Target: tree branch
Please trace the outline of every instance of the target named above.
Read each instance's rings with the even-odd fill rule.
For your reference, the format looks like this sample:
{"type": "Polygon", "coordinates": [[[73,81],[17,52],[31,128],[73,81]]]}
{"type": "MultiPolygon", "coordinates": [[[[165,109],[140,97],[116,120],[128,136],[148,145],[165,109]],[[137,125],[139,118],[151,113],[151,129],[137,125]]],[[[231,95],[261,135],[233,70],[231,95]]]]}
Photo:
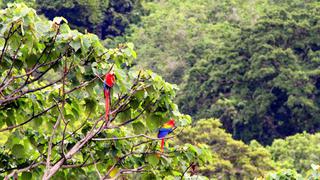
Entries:
{"type": "Polygon", "coordinates": [[[94,138],[91,140],[98,141],[106,141],[121,140],[132,139],[136,138],[143,137],[147,139],[154,140],[170,139],[171,139],[179,135],[182,131],[181,130],[178,134],[170,136],[163,138],[153,138],[155,137],[148,136],[144,134],[135,135],[131,136],[121,137],[105,138],[94,138]]]}
{"type": "Polygon", "coordinates": [[[10,178],[22,172],[29,171],[34,168],[38,166],[43,164],[43,162],[39,162],[37,163],[31,164],[31,165],[25,168],[17,170],[12,171],[11,173],[4,177],[6,178],[3,179],[7,180],[12,179],[10,178]]]}
{"type": "Polygon", "coordinates": [[[4,79],[0,85],[1,88],[7,79],[11,74],[15,61],[20,48],[22,44],[23,43],[20,43],[14,54],[13,58],[12,63],[9,70],[4,79]]]}
{"type": "Polygon", "coordinates": [[[49,141],[48,146],[47,158],[46,165],[46,172],[49,172],[50,170],[50,161],[51,157],[52,143],[53,139],[55,136],[55,132],[58,127],[60,123],[61,117],[61,116],[60,114],[53,128],[52,134],[49,141]]]}
{"type": "MultiPolygon", "coordinates": [[[[95,168],[96,171],[99,177],[100,180],[102,177],[97,167],[96,163],[94,163],[95,168]]],[[[95,160],[91,152],[90,151],[90,155],[93,161],[94,162],[95,162],[95,160]]]]}
{"type": "MultiPolygon", "coordinates": [[[[25,124],[42,115],[47,112],[51,109],[55,107],[57,105],[52,105],[52,106],[48,108],[42,112],[30,118],[24,122],[20,124],[7,127],[8,128],[0,129],[0,133],[1,132],[9,130],[19,127],[25,124]]],[[[65,94],[69,94],[83,87],[88,85],[97,79],[97,77],[94,78],[89,81],[87,81],[74,88],[70,90],[65,92],[65,94]]],[[[0,103],[1,105],[1,100],[0,103]]]]}
{"type": "MultiPolygon", "coordinates": [[[[11,173],[6,176],[5,175],[5,180],[9,180],[12,177],[18,174],[23,172],[30,171],[32,169],[42,165],[46,165],[46,162],[42,161],[41,162],[35,163],[33,163],[27,167],[20,169],[15,170],[11,172],[11,173]]],[[[84,163],[78,164],[65,164],[60,167],[65,169],[74,168],[78,168],[87,167],[96,164],[100,163],[99,162],[99,160],[94,161],[89,163],[86,163],[88,159],[87,157],[87,160],[84,161],[84,163]]]]}
{"type": "Polygon", "coordinates": [[[18,95],[17,96],[9,97],[7,98],[6,96],[4,100],[0,100],[0,105],[3,105],[15,100],[20,98],[25,95],[29,93],[35,92],[46,88],[53,85],[54,84],[55,84],[60,81],[62,80],[60,79],[57,80],[53,82],[38,88],[33,89],[25,91],[18,95]]]}
{"type": "MultiPolygon", "coordinates": [[[[108,127],[110,129],[114,128],[118,128],[122,126],[126,125],[136,120],[145,112],[146,108],[150,106],[152,104],[150,103],[135,117],[120,124],[116,126],[108,127]]],[[[157,101],[157,100],[153,103],[152,103],[153,106],[157,101]]]]}
{"type": "Polygon", "coordinates": [[[32,116],[32,117],[22,123],[15,125],[10,126],[2,129],[0,129],[0,132],[2,132],[14,129],[15,128],[22,126],[25,124],[26,124],[36,118],[44,114],[56,106],[57,105],[52,105],[52,106],[46,109],[40,113],[37,114],[32,116]]]}
{"type": "Polygon", "coordinates": [[[138,172],[140,172],[144,171],[144,166],[140,166],[140,167],[133,169],[122,169],[114,176],[116,177],[110,178],[104,177],[103,180],[114,180],[118,179],[119,176],[123,174],[132,174],[138,172]]]}
{"type": "Polygon", "coordinates": [[[190,164],[182,174],[181,176],[181,180],[182,180],[187,171],[189,170],[192,165],[194,165],[193,161],[191,164],[190,162],[190,164]]]}
{"type": "Polygon", "coordinates": [[[10,38],[13,34],[13,32],[11,35],[12,28],[13,30],[14,23],[12,23],[8,33],[8,36],[4,38],[5,40],[4,46],[1,52],[0,59],[0,64],[2,62],[5,52],[7,48],[8,42],[10,38]]]}
{"type": "Polygon", "coordinates": [[[102,114],[98,120],[97,120],[89,133],[87,133],[87,135],[79,141],[69,150],[65,156],[66,157],[62,157],[59,161],[54,164],[50,170],[51,171],[46,170],[42,179],[44,180],[48,180],[49,179],[61,168],[65,161],[71,158],[89,141],[97,134],[100,133],[103,129],[104,121],[102,124],[99,128],[95,128],[99,122],[103,119],[104,116],[102,114]]]}

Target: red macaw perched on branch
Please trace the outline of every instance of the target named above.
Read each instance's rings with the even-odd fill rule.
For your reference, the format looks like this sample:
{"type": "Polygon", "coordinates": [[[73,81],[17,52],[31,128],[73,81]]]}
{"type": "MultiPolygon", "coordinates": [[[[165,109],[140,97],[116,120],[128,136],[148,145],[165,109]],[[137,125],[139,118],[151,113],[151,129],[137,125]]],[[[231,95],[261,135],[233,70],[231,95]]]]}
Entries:
{"type": "Polygon", "coordinates": [[[110,73],[107,73],[105,77],[104,88],[105,104],[105,108],[106,112],[105,117],[107,123],[109,119],[110,107],[111,101],[110,92],[112,87],[114,86],[115,82],[115,76],[113,72],[108,72],[110,73]]]}
{"type": "Polygon", "coordinates": [[[161,141],[161,152],[163,152],[164,144],[164,138],[169,134],[172,132],[173,132],[173,128],[175,127],[175,121],[172,119],[171,119],[163,125],[159,130],[158,134],[158,138],[162,138],[161,141]]]}

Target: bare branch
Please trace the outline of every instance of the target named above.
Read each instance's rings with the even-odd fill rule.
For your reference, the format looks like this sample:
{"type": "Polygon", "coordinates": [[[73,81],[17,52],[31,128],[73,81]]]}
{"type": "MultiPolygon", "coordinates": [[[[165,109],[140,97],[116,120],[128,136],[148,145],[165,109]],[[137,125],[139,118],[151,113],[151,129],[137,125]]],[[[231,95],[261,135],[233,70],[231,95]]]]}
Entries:
{"type": "MultiPolygon", "coordinates": [[[[96,163],[94,163],[95,168],[96,171],[99,177],[100,180],[102,177],[97,167],[96,163]]],[[[90,151],[90,155],[93,161],[94,162],[95,162],[95,160],[91,152],[90,151]]]]}
{"type": "MultiPolygon", "coordinates": [[[[22,85],[18,88],[12,93],[11,94],[6,96],[3,100],[0,100],[0,105],[3,105],[10,102],[20,98],[26,94],[38,91],[46,88],[52,86],[52,85],[61,81],[63,81],[63,80],[73,67],[74,67],[72,62],[67,70],[66,66],[65,68],[64,75],[59,79],[55,81],[44,86],[26,91],[23,92],[22,91],[22,88],[29,84],[30,84],[38,80],[44,75],[57,63],[58,63],[67,52],[69,50],[66,50],[64,54],[60,55],[58,59],[52,62],[55,62],[49,65],[51,66],[48,68],[43,72],[37,78],[33,79],[30,81],[28,81],[29,77],[31,74],[27,73],[28,75],[28,77],[24,84],[22,85]],[[14,95],[19,92],[22,92],[22,93],[20,95],[14,96],[14,95]]],[[[85,82],[77,87],[69,91],[64,93],[64,94],[68,94],[78,89],[87,85],[97,79],[95,78],[92,79],[92,80],[85,82]]],[[[17,77],[12,77],[4,86],[0,88],[0,92],[6,87],[15,79],[20,76],[15,76],[17,77]]],[[[89,57],[91,53],[89,53],[89,55],[85,58],[88,58],[89,57]]]]}
{"type": "Polygon", "coordinates": [[[55,132],[58,127],[60,123],[61,117],[61,116],[60,114],[53,128],[52,134],[49,141],[48,146],[47,158],[46,165],[46,171],[50,171],[50,160],[51,156],[52,144],[53,139],[55,136],[55,132]]]}
{"type": "Polygon", "coordinates": [[[102,124],[99,128],[95,128],[99,122],[103,119],[104,116],[102,114],[98,120],[97,119],[92,129],[91,130],[84,138],[79,141],[69,150],[65,156],[66,157],[62,157],[59,161],[55,163],[49,171],[46,170],[42,179],[45,180],[49,179],[61,168],[65,161],[71,158],[87,143],[97,134],[100,133],[103,129],[104,121],[102,124]]]}
{"type": "MultiPolygon", "coordinates": [[[[65,139],[67,139],[71,137],[79,130],[84,127],[90,116],[92,112],[90,111],[85,121],[75,130],[70,134],[67,134],[69,135],[64,138],[65,139]]],[[[61,141],[58,142],[54,145],[60,144],[58,143],[63,143],[62,139],[61,141]]]]}
{"type": "Polygon", "coordinates": [[[98,78],[96,77],[94,77],[94,78],[88,81],[84,82],[70,90],[65,92],[65,94],[67,94],[72,93],[72,92],[77,90],[88,85],[93,82],[98,78]]]}
{"type": "Polygon", "coordinates": [[[66,130],[69,122],[68,120],[65,124],[62,135],[63,136],[61,142],[61,146],[60,146],[63,156],[65,156],[64,147],[64,143],[66,130]]]}
{"type": "Polygon", "coordinates": [[[20,43],[14,54],[11,66],[3,81],[0,85],[1,88],[7,79],[11,74],[15,61],[20,48],[22,44],[23,43],[20,43]]]}
{"type": "MultiPolygon", "coordinates": [[[[52,134],[49,141],[48,148],[47,156],[46,167],[46,172],[50,172],[51,165],[50,164],[51,154],[52,146],[52,142],[55,136],[55,132],[59,125],[62,118],[64,118],[63,116],[63,112],[61,110],[57,101],[55,100],[57,106],[59,110],[59,115],[57,120],[53,128],[52,134]]],[[[64,104],[64,101],[61,103],[64,104]]]]}
{"type": "Polygon", "coordinates": [[[154,105],[157,101],[157,100],[153,103],[149,103],[137,116],[118,125],[116,126],[108,127],[109,129],[114,128],[118,128],[120,127],[128,124],[131,123],[136,120],[145,112],[146,108],[147,108],[151,105],[154,105]]]}
{"type": "Polygon", "coordinates": [[[120,124],[119,125],[110,127],[111,128],[118,128],[122,126],[126,125],[136,120],[144,113],[145,109],[144,109],[135,117],[120,124]]]}
{"type": "Polygon", "coordinates": [[[84,163],[87,161],[88,160],[84,161],[85,162],[81,164],[74,164],[66,165],[62,165],[61,168],[80,168],[89,166],[100,163],[97,161],[99,160],[88,163],[84,163]]]}
{"type": "Polygon", "coordinates": [[[43,164],[43,162],[37,162],[39,163],[34,163],[27,167],[22,169],[16,170],[15,170],[6,176],[5,177],[4,179],[7,180],[11,179],[11,177],[15,176],[20,173],[22,172],[29,171],[34,168],[38,166],[43,164]]]}
{"type": "MultiPolygon", "coordinates": [[[[159,139],[160,138],[156,138],[150,139],[149,137],[149,140],[141,142],[137,144],[133,145],[132,149],[133,148],[137,147],[143,144],[149,143],[155,140],[161,140],[161,138],[159,139]]],[[[165,137],[162,139],[171,139],[177,136],[182,133],[184,129],[180,129],[182,130],[176,134],[175,134],[171,136],[165,137]]]]}
{"type": "Polygon", "coordinates": [[[70,64],[70,66],[67,70],[67,62],[66,60],[64,61],[65,65],[63,73],[62,84],[62,103],[61,108],[58,106],[59,112],[65,125],[64,128],[62,135],[63,136],[62,138],[61,149],[63,156],[65,156],[64,149],[64,143],[65,133],[67,128],[68,122],[65,121],[67,120],[65,120],[63,111],[61,109],[62,109],[64,109],[66,95],[65,92],[65,80],[66,76],[70,71],[70,69],[73,63],[73,60],[70,64]]]}
{"type": "Polygon", "coordinates": [[[0,105],[6,104],[10,102],[20,98],[25,95],[29,93],[35,92],[46,88],[53,85],[54,84],[55,84],[60,81],[62,80],[60,79],[57,80],[53,82],[38,88],[25,91],[26,92],[23,92],[19,95],[7,98],[6,96],[4,100],[0,100],[0,105]]]}
{"type": "MultiPolygon", "coordinates": [[[[58,29],[57,27],[55,35],[51,38],[51,43],[48,45],[46,45],[41,54],[39,58],[37,58],[36,62],[32,68],[33,69],[35,68],[40,61],[43,56],[44,55],[46,51],[49,46],[51,47],[48,53],[48,56],[49,54],[50,55],[52,51],[57,37],[60,32],[61,25],[59,24],[55,24],[58,25],[58,29]]],[[[48,58],[48,57],[47,55],[47,57],[46,62],[48,58]]]]}
{"type": "Polygon", "coordinates": [[[171,139],[179,135],[182,131],[182,129],[178,134],[162,138],[156,138],[149,136],[148,136],[144,134],[135,135],[131,136],[121,137],[105,138],[94,138],[91,140],[98,141],[106,141],[121,140],[131,139],[143,137],[147,139],[154,140],[170,139],[171,139]]]}
{"type": "Polygon", "coordinates": [[[37,70],[42,67],[48,66],[49,65],[51,66],[55,64],[63,58],[61,57],[65,57],[64,56],[68,51],[67,52],[68,48],[63,54],[60,54],[58,58],[54,60],[49,62],[45,62],[41,64],[37,65],[32,69],[24,74],[15,76],[13,76],[13,79],[17,79],[22,78],[28,76],[29,76],[37,70]]]}
{"type": "MultiPolygon", "coordinates": [[[[22,126],[27,123],[38,117],[39,117],[47,112],[51,109],[55,107],[57,105],[54,105],[46,109],[42,112],[34,116],[33,116],[24,122],[20,124],[7,127],[8,128],[0,129],[0,133],[1,132],[9,130],[22,126]]],[[[96,77],[94,78],[89,81],[87,81],[74,88],[70,90],[65,92],[65,94],[69,94],[83,87],[84,87],[93,82],[98,78],[96,77]]],[[[1,105],[1,100],[0,103],[1,105]]]]}
{"type": "MultiPolygon", "coordinates": [[[[32,83],[38,80],[39,79],[49,71],[56,63],[53,64],[41,74],[36,78],[29,82],[30,76],[32,72],[36,71],[39,67],[38,68],[38,64],[45,53],[47,49],[49,46],[51,47],[48,53],[48,55],[52,52],[54,46],[53,46],[60,31],[60,24],[58,24],[58,27],[55,35],[51,39],[52,42],[44,48],[41,54],[37,59],[35,64],[34,64],[32,68],[31,73],[29,73],[26,74],[28,74],[26,79],[24,83],[6,98],[11,97],[17,93],[21,91],[21,89],[27,85],[32,83]]],[[[60,55],[58,59],[60,59],[63,57],[60,53],[60,55]]],[[[5,88],[6,87],[1,87],[0,92],[5,88]]],[[[48,56],[47,57],[45,61],[45,63],[48,59],[48,56]]],[[[15,79],[14,76],[13,78],[10,82],[15,79]]],[[[68,52],[68,48],[65,52],[65,53],[68,52]]],[[[58,62],[57,60],[56,62],[58,62]]],[[[15,99],[17,99],[16,97],[15,99]]]]}
{"type": "Polygon", "coordinates": [[[190,164],[182,174],[181,176],[181,180],[182,180],[187,171],[193,166],[191,165],[194,165],[193,161],[191,164],[190,162],[190,164]]]}
{"type": "Polygon", "coordinates": [[[52,105],[52,106],[39,113],[35,115],[34,115],[27,120],[22,123],[15,125],[10,126],[3,129],[0,129],[0,132],[2,132],[14,129],[15,128],[22,126],[25,124],[26,124],[36,118],[37,118],[46,113],[50,110],[56,106],[57,105],[52,105]]]}
{"type": "MultiPolygon", "coordinates": [[[[123,160],[127,157],[131,155],[136,154],[136,152],[131,152],[129,153],[124,155],[120,158],[119,158],[115,164],[110,168],[103,178],[99,178],[102,179],[100,180],[107,179],[114,168],[123,160]]],[[[117,172],[119,173],[122,171],[117,172]]],[[[114,176],[117,177],[119,176],[114,176]]]]}
{"type": "Polygon", "coordinates": [[[7,37],[5,37],[5,41],[4,46],[1,52],[0,59],[0,64],[2,62],[5,52],[7,48],[8,42],[10,38],[13,34],[11,31],[12,31],[14,24],[13,22],[10,27],[9,32],[7,37]]]}
{"type": "Polygon", "coordinates": [[[145,171],[143,170],[144,166],[140,166],[140,167],[133,169],[122,169],[114,176],[116,177],[111,178],[107,178],[108,176],[103,178],[103,180],[115,180],[119,178],[119,176],[121,176],[123,174],[130,174],[145,171]]]}
{"type": "MultiPolygon", "coordinates": [[[[5,180],[9,180],[12,176],[13,177],[18,174],[23,172],[30,171],[30,170],[39,166],[46,165],[46,162],[42,162],[44,161],[41,162],[33,163],[27,167],[20,169],[15,170],[11,172],[11,173],[6,176],[5,175],[5,180]]],[[[72,168],[78,168],[87,167],[92,165],[100,163],[99,162],[99,160],[94,161],[89,163],[86,163],[88,159],[88,157],[83,163],[79,164],[65,164],[60,167],[65,169],[72,168]]]]}

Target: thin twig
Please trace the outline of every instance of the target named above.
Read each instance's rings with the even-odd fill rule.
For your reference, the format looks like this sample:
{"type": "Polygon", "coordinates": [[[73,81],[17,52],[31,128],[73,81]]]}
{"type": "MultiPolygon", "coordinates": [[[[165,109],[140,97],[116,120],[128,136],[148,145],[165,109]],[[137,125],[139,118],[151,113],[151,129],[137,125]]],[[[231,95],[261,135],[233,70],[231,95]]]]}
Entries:
{"type": "Polygon", "coordinates": [[[139,118],[145,111],[149,106],[156,104],[157,100],[158,101],[157,99],[154,103],[150,103],[145,107],[144,108],[137,116],[122,123],[116,126],[109,127],[112,128],[118,128],[120,127],[128,124],[131,123],[139,118]]]}
{"type": "MultiPolygon", "coordinates": [[[[97,167],[96,163],[94,163],[95,168],[96,171],[99,177],[100,180],[102,177],[97,167]]],[[[95,160],[91,152],[90,151],[90,155],[93,161],[94,162],[95,162],[95,160]]]]}
{"type": "Polygon", "coordinates": [[[58,127],[60,123],[61,118],[62,118],[61,114],[59,114],[58,118],[53,128],[52,134],[49,141],[48,146],[47,158],[46,165],[46,172],[50,172],[51,165],[50,164],[51,154],[52,146],[52,142],[55,136],[55,132],[58,127]]]}
{"type": "Polygon", "coordinates": [[[123,174],[130,174],[138,172],[141,172],[145,170],[143,170],[144,166],[140,166],[140,167],[133,169],[123,169],[119,170],[119,172],[114,176],[116,177],[110,178],[104,177],[103,180],[114,180],[118,179],[119,176],[123,174]]]}
{"type": "Polygon", "coordinates": [[[1,63],[4,56],[5,52],[7,48],[8,42],[10,38],[13,34],[11,34],[12,28],[13,30],[14,23],[12,23],[8,33],[8,35],[5,39],[5,42],[3,48],[1,52],[0,59],[0,63],[1,63]]]}
{"type": "Polygon", "coordinates": [[[25,168],[17,170],[15,170],[6,176],[5,177],[4,179],[7,180],[12,179],[10,178],[22,172],[29,171],[34,168],[38,166],[43,164],[43,162],[39,162],[37,163],[31,164],[31,165],[25,168]]]}
{"type": "Polygon", "coordinates": [[[181,176],[181,180],[182,180],[184,176],[186,173],[194,163],[193,162],[191,163],[190,164],[182,174],[181,176]]]}
{"type": "Polygon", "coordinates": [[[18,127],[23,126],[25,124],[26,124],[36,118],[44,114],[56,106],[57,105],[52,105],[52,106],[39,113],[38,114],[31,117],[27,120],[22,123],[15,125],[10,126],[2,129],[0,129],[0,132],[11,130],[18,127]]]}
{"type": "Polygon", "coordinates": [[[70,121],[67,121],[65,124],[62,135],[63,136],[61,142],[61,149],[63,156],[65,156],[64,147],[65,134],[68,124],[70,121]]]}
{"type": "MultiPolygon", "coordinates": [[[[34,116],[33,116],[24,122],[20,124],[16,125],[13,125],[3,129],[0,129],[0,132],[11,130],[18,127],[23,126],[23,125],[28,123],[34,119],[44,114],[50,110],[51,109],[55,107],[57,105],[53,105],[42,112],[34,116]]],[[[74,88],[70,90],[65,92],[65,94],[69,94],[89,84],[98,78],[96,78],[95,76],[95,78],[91,79],[93,80],[87,81],[74,88]]],[[[1,101],[0,103],[1,105],[1,101]]]]}
{"type": "Polygon", "coordinates": [[[15,61],[19,50],[22,44],[23,43],[20,43],[14,54],[11,66],[5,77],[3,81],[0,85],[1,88],[7,79],[11,74],[15,61]]]}
{"type": "MultiPolygon", "coordinates": [[[[92,112],[93,111],[90,111],[85,121],[83,121],[83,123],[75,130],[70,134],[69,134],[63,139],[67,139],[71,137],[76,134],[76,132],[85,126],[92,112]]],[[[57,142],[55,145],[62,143],[62,139],[61,141],[57,142]]]]}
{"type": "Polygon", "coordinates": [[[144,134],[135,135],[131,136],[121,137],[105,138],[94,138],[91,140],[98,141],[106,141],[121,140],[132,139],[136,138],[143,137],[147,139],[154,140],[170,139],[171,139],[175,137],[181,133],[181,130],[178,134],[162,138],[156,138],[149,136],[148,136],[144,134]]]}
{"type": "Polygon", "coordinates": [[[62,157],[59,161],[54,164],[50,170],[51,171],[46,170],[42,179],[44,180],[48,180],[49,179],[59,170],[66,160],[70,159],[71,158],[89,141],[97,134],[100,133],[103,128],[104,123],[97,129],[95,128],[99,122],[103,119],[103,115],[98,119],[97,119],[93,127],[89,133],[87,133],[87,135],[79,141],[66,153],[65,157],[62,157]]]}

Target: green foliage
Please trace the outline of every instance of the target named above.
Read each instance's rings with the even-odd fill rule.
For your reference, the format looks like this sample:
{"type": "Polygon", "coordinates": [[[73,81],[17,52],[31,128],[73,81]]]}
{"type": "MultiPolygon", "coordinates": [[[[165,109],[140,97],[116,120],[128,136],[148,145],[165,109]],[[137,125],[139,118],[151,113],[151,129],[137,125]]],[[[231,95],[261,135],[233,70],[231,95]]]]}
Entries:
{"type": "Polygon", "coordinates": [[[140,56],[138,63],[139,65],[148,67],[163,75],[169,82],[181,83],[183,79],[186,70],[193,66],[199,59],[207,59],[210,54],[217,49],[224,46],[224,41],[225,37],[235,36],[239,30],[237,25],[242,24],[250,25],[255,22],[261,11],[265,8],[264,5],[267,1],[263,0],[238,1],[222,0],[187,0],[183,1],[177,0],[165,0],[167,1],[143,3],[145,8],[149,13],[148,16],[143,16],[140,23],[132,26],[128,34],[128,39],[136,44],[138,53],[140,56]]]}
{"type": "Polygon", "coordinates": [[[190,143],[195,145],[200,144],[207,144],[210,148],[212,153],[207,164],[200,168],[199,170],[201,174],[211,178],[236,179],[248,179],[254,177],[261,177],[272,170],[275,170],[275,163],[271,159],[270,153],[262,146],[258,142],[252,141],[249,146],[240,141],[234,140],[231,135],[225,132],[225,130],[221,129],[221,123],[215,119],[203,119],[196,122],[196,124],[192,127],[185,128],[184,132],[179,136],[179,140],[183,143],[190,143]]]}
{"type": "Polygon", "coordinates": [[[101,38],[112,37],[122,35],[125,31],[126,27],[131,23],[138,22],[140,14],[143,13],[141,3],[140,5],[140,0],[89,0],[91,1],[83,0],[60,0],[56,1],[48,0],[36,0],[36,5],[39,12],[44,14],[50,19],[56,16],[62,16],[68,19],[73,28],[76,28],[82,30],[86,29],[90,32],[97,34],[101,38]]]}
{"type": "Polygon", "coordinates": [[[299,174],[306,175],[309,169],[311,164],[318,164],[320,161],[320,148],[319,150],[320,142],[320,134],[316,134],[312,135],[313,134],[302,133],[304,134],[297,134],[293,136],[290,136],[284,139],[278,139],[273,142],[271,146],[267,147],[267,148],[272,155],[272,159],[277,162],[278,166],[284,169],[295,169],[299,174]]]}
{"type": "Polygon", "coordinates": [[[301,180],[303,179],[302,176],[295,171],[293,170],[281,170],[281,171],[274,173],[269,174],[266,178],[266,180],[301,180]]]}
{"type": "Polygon", "coordinates": [[[241,27],[238,36],[225,38],[224,46],[211,52],[210,56],[197,62],[189,71],[179,97],[179,104],[184,112],[191,114],[194,118],[209,117],[219,117],[228,131],[232,132],[233,136],[246,142],[255,139],[264,144],[270,144],[274,138],[285,137],[302,131],[315,132],[319,130],[319,78],[318,62],[320,50],[319,40],[320,4],[310,2],[300,6],[270,8],[265,16],[260,17],[253,27],[241,27]]]}
{"type": "Polygon", "coordinates": [[[270,144],[274,138],[289,136],[301,131],[315,132],[318,126],[316,118],[318,114],[318,58],[319,4],[315,1],[294,0],[268,1],[259,0],[249,1],[190,1],[168,0],[166,1],[145,3],[145,8],[149,11],[149,15],[142,17],[140,24],[132,26],[128,39],[136,43],[137,51],[140,56],[137,65],[149,67],[163,75],[170,82],[178,83],[182,88],[178,95],[179,105],[185,113],[191,114],[195,119],[217,117],[221,119],[224,126],[237,138],[248,142],[252,139],[256,139],[265,144],[270,144]]]}
{"type": "Polygon", "coordinates": [[[6,8],[9,3],[24,3],[30,7],[34,7],[35,5],[36,0],[26,0],[28,1],[24,0],[0,0],[0,7],[2,8],[6,8]]]}
{"type": "Polygon", "coordinates": [[[0,11],[0,113],[0,176],[17,177],[24,179],[39,179],[43,177],[58,179],[96,179],[101,174],[107,177],[141,172],[145,176],[156,176],[160,178],[166,176],[183,176],[184,168],[180,166],[182,162],[186,164],[204,155],[201,150],[195,151],[193,145],[173,146],[172,141],[166,140],[170,145],[158,159],[154,158],[158,153],[158,140],[151,138],[156,136],[157,129],[169,118],[175,118],[178,129],[191,123],[191,118],[180,113],[177,106],[173,101],[177,87],[164,81],[161,77],[149,70],[131,68],[133,60],[136,56],[131,43],[123,44],[114,49],[107,49],[103,47],[97,36],[89,33],[83,34],[69,28],[66,19],[58,17],[51,21],[40,19],[34,10],[27,7],[23,4],[12,4],[6,9],[0,11]],[[117,78],[116,86],[112,89],[112,111],[108,125],[104,119],[104,108],[103,85],[98,77],[106,73],[111,67],[117,78]]]}
{"type": "Polygon", "coordinates": [[[281,170],[277,172],[268,174],[266,178],[264,179],[269,180],[301,180],[305,179],[312,180],[319,180],[320,178],[320,169],[319,165],[317,165],[311,164],[311,169],[309,170],[307,175],[303,176],[295,171],[296,170],[281,170]]]}
{"type": "Polygon", "coordinates": [[[113,37],[122,35],[125,31],[127,27],[130,23],[136,23],[139,21],[140,15],[145,14],[141,4],[140,0],[71,0],[54,0],[56,1],[48,0],[0,0],[0,7],[5,7],[9,3],[18,3],[23,2],[32,7],[37,9],[38,13],[43,14],[51,20],[57,16],[62,16],[68,19],[71,28],[75,28],[83,32],[88,31],[92,33],[97,34],[100,38],[113,37]]]}

